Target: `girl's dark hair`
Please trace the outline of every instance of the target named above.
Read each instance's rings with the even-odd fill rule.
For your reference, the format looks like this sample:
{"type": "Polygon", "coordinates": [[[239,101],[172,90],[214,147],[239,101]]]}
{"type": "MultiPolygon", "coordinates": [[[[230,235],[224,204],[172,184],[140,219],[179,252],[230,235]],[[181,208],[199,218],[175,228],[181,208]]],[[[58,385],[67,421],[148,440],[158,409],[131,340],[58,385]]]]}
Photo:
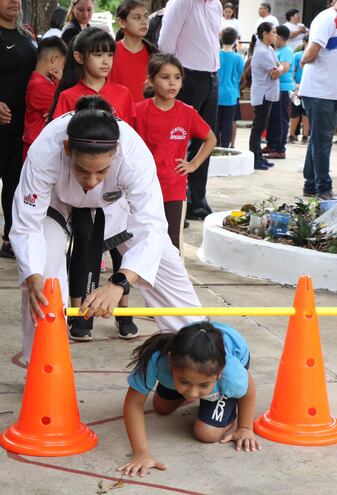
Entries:
{"type": "Polygon", "coordinates": [[[257,34],[258,38],[262,41],[264,32],[269,33],[273,30],[274,27],[272,23],[268,22],[263,22],[258,26],[257,30],[257,34]]]}
{"type": "Polygon", "coordinates": [[[144,89],[144,94],[145,98],[149,98],[155,95],[150,80],[153,80],[154,78],[159,72],[162,66],[166,64],[171,64],[178,68],[183,79],[184,76],[184,70],[182,65],[178,58],[173,55],[174,54],[159,52],[155,52],[157,53],[152,54],[149,61],[148,70],[148,80],[145,84],[144,89]]]}
{"type": "Polygon", "coordinates": [[[177,334],[172,332],[156,334],[151,337],[133,351],[132,356],[132,360],[129,365],[134,367],[137,372],[143,376],[146,384],[146,374],[147,366],[152,356],[155,352],[159,352],[161,356],[170,353],[170,363],[173,368],[181,369],[194,368],[198,373],[209,376],[217,374],[225,367],[226,359],[223,336],[220,330],[207,321],[204,321],[183,327],[177,334]]]}
{"type": "Polygon", "coordinates": [[[54,10],[51,16],[50,23],[50,27],[52,28],[56,28],[61,30],[64,24],[67,13],[67,10],[63,7],[59,6],[54,9],[54,10]]]}
{"type": "Polygon", "coordinates": [[[146,8],[144,1],[140,0],[123,0],[118,7],[116,13],[116,17],[122,19],[122,20],[126,20],[131,10],[132,10],[138,7],[142,7],[146,8]]]}
{"type": "Polygon", "coordinates": [[[77,84],[84,76],[84,72],[83,65],[77,62],[74,57],[74,51],[80,52],[85,62],[91,53],[100,52],[115,52],[115,41],[109,33],[99,28],[94,27],[84,29],[75,37],[71,41],[68,46],[68,52],[65,63],[63,74],[55,93],[53,103],[50,110],[48,118],[48,122],[51,121],[61,92],[77,84]]]}
{"type": "Polygon", "coordinates": [[[67,132],[71,150],[89,154],[97,154],[115,150],[119,136],[119,127],[116,119],[108,103],[96,95],[81,97],[76,106],[74,115],[68,123],[67,132]]]}

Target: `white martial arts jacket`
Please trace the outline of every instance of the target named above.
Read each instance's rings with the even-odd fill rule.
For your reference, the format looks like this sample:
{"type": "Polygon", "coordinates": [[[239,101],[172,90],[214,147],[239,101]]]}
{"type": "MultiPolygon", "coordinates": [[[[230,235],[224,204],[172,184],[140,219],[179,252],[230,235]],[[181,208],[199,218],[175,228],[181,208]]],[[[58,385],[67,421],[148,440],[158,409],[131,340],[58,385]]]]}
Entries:
{"type": "Polygon", "coordinates": [[[13,205],[13,225],[9,236],[16,256],[19,272],[19,283],[22,284],[27,277],[36,273],[43,275],[46,261],[46,245],[43,232],[43,221],[46,216],[48,207],[51,206],[60,212],[67,221],[73,207],[79,208],[84,207],[93,208],[102,207],[106,217],[105,239],[117,234],[126,229],[134,236],[128,243],[128,249],[123,256],[122,267],[133,271],[153,286],[163,249],[168,242],[167,227],[161,190],[156,172],[156,168],[152,155],[138,134],[125,122],[119,121],[120,137],[118,148],[107,178],[86,194],[72,172],[69,159],[64,152],[63,141],[67,139],[66,128],[73,113],[69,113],[54,120],[47,125],[29,149],[28,155],[23,167],[19,184],[15,193],[13,205]],[[122,198],[116,200],[122,192],[122,198]]]}

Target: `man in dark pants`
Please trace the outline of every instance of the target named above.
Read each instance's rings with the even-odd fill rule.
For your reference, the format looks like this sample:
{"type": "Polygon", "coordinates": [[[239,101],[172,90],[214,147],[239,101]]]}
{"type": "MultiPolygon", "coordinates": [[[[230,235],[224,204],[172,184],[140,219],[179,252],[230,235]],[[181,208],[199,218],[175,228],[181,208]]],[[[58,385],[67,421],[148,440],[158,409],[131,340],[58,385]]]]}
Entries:
{"type": "MultiPolygon", "coordinates": [[[[218,95],[217,71],[219,67],[219,35],[221,27],[222,9],[220,0],[171,0],[166,8],[159,40],[159,47],[162,51],[175,54],[183,64],[185,72],[184,84],[178,98],[194,107],[215,132],[218,95]]],[[[186,218],[191,219],[203,219],[212,212],[206,200],[206,188],[209,162],[208,158],[199,168],[188,177],[189,189],[186,218]]],[[[200,140],[192,140],[188,152],[188,160],[193,159],[201,144],[200,140]]]]}

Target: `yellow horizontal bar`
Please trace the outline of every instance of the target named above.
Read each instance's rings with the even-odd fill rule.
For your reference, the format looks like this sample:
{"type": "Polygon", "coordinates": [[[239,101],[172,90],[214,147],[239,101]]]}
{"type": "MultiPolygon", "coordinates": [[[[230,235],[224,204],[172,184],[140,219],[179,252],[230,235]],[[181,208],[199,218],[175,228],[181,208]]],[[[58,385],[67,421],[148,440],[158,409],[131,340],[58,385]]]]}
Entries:
{"type": "MultiPolygon", "coordinates": [[[[115,316],[288,316],[295,315],[295,308],[289,307],[221,307],[210,307],[206,308],[200,307],[174,308],[156,307],[130,307],[114,308],[112,315],[115,316]]],[[[66,316],[81,316],[78,308],[66,308],[66,316]]],[[[337,308],[323,308],[326,309],[334,309],[337,316],[337,308]]]]}

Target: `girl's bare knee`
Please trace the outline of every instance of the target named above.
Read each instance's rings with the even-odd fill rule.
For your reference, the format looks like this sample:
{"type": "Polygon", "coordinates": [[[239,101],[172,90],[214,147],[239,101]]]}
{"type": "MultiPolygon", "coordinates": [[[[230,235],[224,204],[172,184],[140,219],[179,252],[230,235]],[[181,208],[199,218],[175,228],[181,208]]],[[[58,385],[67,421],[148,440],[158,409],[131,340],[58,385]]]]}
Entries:
{"type": "Polygon", "coordinates": [[[206,443],[218,443],[222,439],[223,435],[223,429],[210,426],[206,424],[199,420],[194,423],[194,434],[195,438],[201,442],[206,443]]]}

